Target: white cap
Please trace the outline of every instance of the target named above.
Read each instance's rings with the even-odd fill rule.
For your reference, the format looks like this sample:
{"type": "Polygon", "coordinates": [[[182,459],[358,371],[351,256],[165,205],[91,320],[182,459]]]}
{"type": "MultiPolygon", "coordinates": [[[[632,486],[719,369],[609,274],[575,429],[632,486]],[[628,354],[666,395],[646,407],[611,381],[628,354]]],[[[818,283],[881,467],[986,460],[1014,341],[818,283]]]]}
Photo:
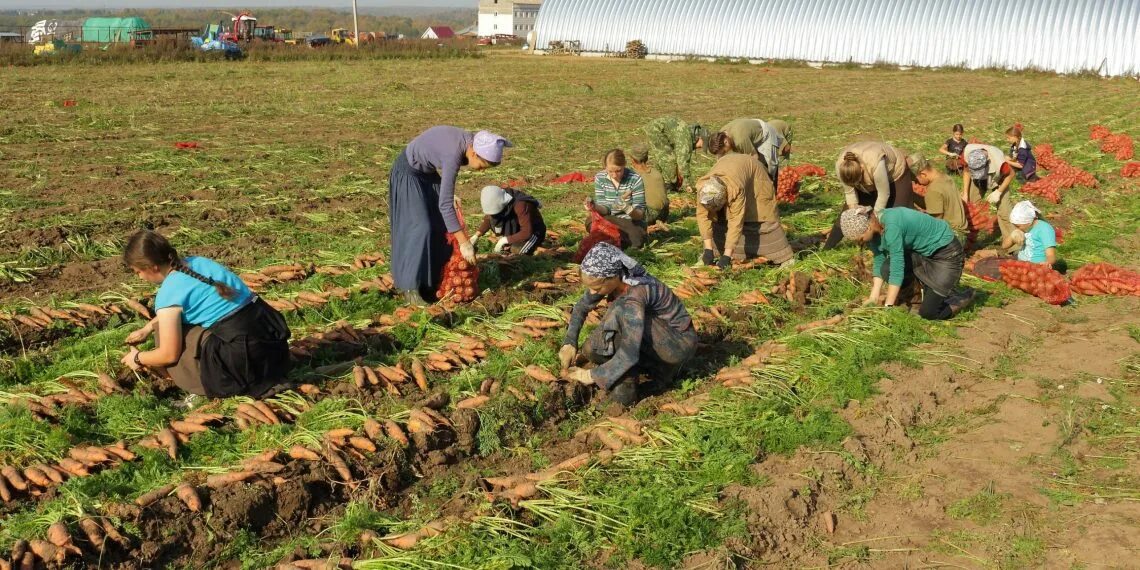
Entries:
{"type": "Polygon", "coordinates": [[[487,185],[481,191],[481,204],[482,210],[485,215],[497,215],[501,213],[509,203],[511,199],[510,195],[501,187],[493,185],[487,185]]]}

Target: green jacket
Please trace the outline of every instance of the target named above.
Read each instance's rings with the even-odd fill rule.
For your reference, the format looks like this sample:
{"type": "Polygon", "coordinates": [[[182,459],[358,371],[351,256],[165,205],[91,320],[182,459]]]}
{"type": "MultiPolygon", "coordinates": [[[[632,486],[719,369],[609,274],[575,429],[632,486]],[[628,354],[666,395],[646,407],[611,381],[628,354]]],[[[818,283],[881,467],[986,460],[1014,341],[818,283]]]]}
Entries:
{"type": "Polygon", "coordinates": [[[886,259],[890,259],[890,273],[887,280],[890,285],[902,286],[904,280],[906,259],[912,251],[927,258],[956,238],[949,225],[945,222],[913,209],[902,207],[884,209],[877,217],[884,227],[882,234],[875,236],[868,245],[874,255],[873,275],[877,276],[881,275],[882,264],[886,259]]]}

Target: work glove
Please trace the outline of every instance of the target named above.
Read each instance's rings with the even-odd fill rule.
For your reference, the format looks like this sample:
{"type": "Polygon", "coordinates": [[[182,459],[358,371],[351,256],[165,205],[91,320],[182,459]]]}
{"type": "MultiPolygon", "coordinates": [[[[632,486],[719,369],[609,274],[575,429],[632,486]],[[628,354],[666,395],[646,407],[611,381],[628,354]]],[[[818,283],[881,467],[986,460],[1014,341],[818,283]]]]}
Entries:
{"type": "Polygon", "coordinates": [[[1010,233],[1010,238],[1013,243],[1018,244],[1024,244],[1026,238],[1025,234],[1022,230],[1014,228],[1010,233]]]}
{"type": "Polygon", "coordinates": [[[474,247],[469,241],[467,242],[460,243],[460,252],[463,259],[471,264],[475,264],[477,261],[474,247]]]}
{"type": "Polygon", "coordinates": [[[1000,203],[1002,197],[1002,193],[997,191],[993,191],[986,198],[989,203],[993,205],[996,205],[1000,203]]]}
{"type": "Polygon", "coordinates": [[[505,236],[498,239],[494,247],[493,251],[497,253],[500,252],[509,247],[508,238],[505,236]]]}
{"type": "Polygon", "coordinates": [[[561,370],[568,370],[574,362],[577,355],[577,348],[569,343],[561,347],[558,353],[561,366],[561,370]]]}
{"type": "Polygon", "coordinates": [[[726,255],[722,255],[717,263],[717,267],[722,270],[730,268],[732,265],[732,258],[726,255]]]}
{"type": "Polygon", "coordinates": [[[596,384],[592,378],[590,370],[588,370],[576,367],[573,367],[568,369],[565,375],[566,379],[574,381],[584,385],[591,385],[596,384]]]}
{"type": "Polygon", "coordinates": [[[709,249],[704,249],[702,256],[702,261],[704,265],[709,266],[713,265],[715,261],[715,256],[713,250],[709,249]]]}

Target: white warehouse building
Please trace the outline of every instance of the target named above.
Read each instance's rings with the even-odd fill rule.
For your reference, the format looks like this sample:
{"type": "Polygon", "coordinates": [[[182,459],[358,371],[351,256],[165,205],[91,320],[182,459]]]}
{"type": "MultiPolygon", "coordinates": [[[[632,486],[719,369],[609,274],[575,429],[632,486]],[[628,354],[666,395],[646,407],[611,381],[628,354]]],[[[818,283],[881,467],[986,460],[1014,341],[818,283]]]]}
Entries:
{"type": "Polygon", "coordinates": [[[536,20],[542,5],[542,0],[528,0],[524,1],[506,0],[480,0],[477,24],[477,32],[479,37],[490,37],[498,35],[513,35],[524,39],[536,26],[536,20]]]}
{"type": "Polygon", "coordinates": [[[546,0],[538,17],[536,49],[545,50],[552,41],[579,41],[583,52],[621,52],[630,40],[642,40],[651,56],[694,56],[870,64],[883,63],[903,66],[1032,69],[1068,73],[1092,71],[1111,76],[1140,74],[1140,0],[703,0],[546,0]]]}

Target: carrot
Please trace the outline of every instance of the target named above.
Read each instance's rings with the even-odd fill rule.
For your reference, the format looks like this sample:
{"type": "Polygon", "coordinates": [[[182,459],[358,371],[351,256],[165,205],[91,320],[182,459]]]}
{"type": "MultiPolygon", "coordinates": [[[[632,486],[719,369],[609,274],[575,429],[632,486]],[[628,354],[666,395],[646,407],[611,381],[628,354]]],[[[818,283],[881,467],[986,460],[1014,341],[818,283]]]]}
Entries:
{"type": "Polygon", "coordinates": [[[279,453],[277,449],[268,449],[253,456],[243,459],[241,463],[244,466],[252,463],[274,461],[277,457],[279,453]]]}
{"type": "Polygon", "coordinates": [[[287,454],[291,459],[310,461],[317,461],[321,458],[316,452],[306,447],[299,445],[293,445],[289,450],[287,454]]]}
{"type": "Polygon", "coordinates": [[[520,501],[531,498],[539,493],[535,483],[527,481],[513,488],[500,493],[499,497],[509,500],[513,507],[517,507],[520,501]]]}
{"type": "Polygon", "coordinates": [[[0,498],[5,504],[11,501],[13,497],[11,490],[10,490],[6,481],[4,478],[0,478],[0,498]]]}
{"type": "Polygon", "coordinates": [[[591,457],[590,453],[583,453],[567,459],[555,465],[554,468],[560,471],[573,471],[584,467],[588,464],[591,457]]]}
{"type": "Polygon", "coordinates": [[[58,547],[61,547],[69,550],[73,548],[72,537],[65,523],[58,521],[49,526],[47,533],[47,538],[50,543],[58,547]]]}
{"type": "Polygon", "coordinates": [[[141,495],[135,500],[135,504],[140,507],[146,507],[170,494],[176,487],[172,484],[168,484],[155,489],[141,495]]]}
{"type": "Polygon", "coordinates": [[[76,460],[69,458],[64,458],[59,461],[58,466],[70,475],[80,477],[86,477],[90,475],[86,465],[76,460]]]}
{"type": "Polygon", "coordinates": [[[463,400],[456,404],[456,409],[476,409],[486,404],[490,399],[490,397],[485,395],[481,395],[463,400]]]}
{"type": "Polygon", "coordinates": [[[123,303],[129,308],[148,321],[154,317],[149,308],[133,299],[128,298],[124,298],[123,303]]]}
{"type": "Polygon", "coordinates": [[[381,538],[382,541],[390,546],[400,549],[406,550],[414,547],[421,539],[437,536],[442,533],[444,529],[444,525],[443,521],[438,520],[430,522],[419,530],[409,533],[381,538]]]}
{"type": "Polygon", "coordinates": [[[381,381],[379,377],[374,369],[370,367],[363,367],[362,371],[365,377],[367,384],[374,386],[380,385],[381,381]]]}
{"type": "Polygon", "coordinates": [[[30,568],[35,564],[34,555],[30,552],[28,542],[22,539],[14,541],[11,551],[11,559],[14,561],[20,561],[27,555],[32,555],[32,565],[28,567],[30,568]]]}
{"type": "Polygon", "coordinates": [[[254,477],[256,473],[249,471],[237,471],[221,474],[214,474],[207,477],[205,485],[213,489],[218,489],[227,485],[242,482],[254,477]]]}
{"type": "Polygon", "coordinates": [[[279,463],[271,461],[248,461],[243,463],[243,470],[251,471],[260,475],[277,473],[284,470],[285,466],[279,463]]]}
{"type": "Polygon", "coordinates": [[[552,374],[544,369],[535,365],[528,365],[524,370],[527,375],[536,380],[541,382],[548,383],[556,382],[557,378],[552,374]]]}
{"type": "Polygon", "coordinates": [[[844,320],[844,315],[836,315],[827,319],[797,325],[796,330],[798,332],[803,332],[827,326],[837,325],[844,320]]]}
{"type": "Polygon", "coordinates": [[[268,425],[272,423],[267,417],[265,417],[259,409],[248,403],[243,403],[238,405],[236,409],[237,413],[244,415],[252,421],[256,423],[260,423],[268,425]]]}
{"type": "Polygon", "coordinates": [[[35,570],[36,566],[36,555],[32,552],[28,551],[23,553],[20,564],[20,570],[35,570]]]}
{"type": "Polygon", "coordinates": [[[42,488],[47,488],[52,486],[53,484],[52,480],[40,469],[36,466],[32,466],[24,469],[24,477],[33,484],[42,488]]]}
{"type": "Polygon", "coordinates": [[[61,484],[66,480],[66,476],[57,469],[51,466],[42,464],[36,464],[37,467],[52,481],[56,484],[61,484]]]}
{"type": "Polygon", "coordinates": [[[207,432],[209,428],[200,424],[184,421],[175,420],[170,423],[170,427],[176,432],[188,435],[196,433],[207,432]]]}
{"type": "Polygon", "coordinates": [[[168,428],[160,431],[156,434],[157,441],[165,448],[168,455],[171,459],[177,459],[177,453],[178,443],[174,432],[168,428]]]}
{"type": "Polygon", "coordinates": [[[312,384],[302,384],[297,387],[297,390],[303,394],[308,396],[313,397],[319,396],[321,392],[319,388],[312,384]]]}
{"type": "Polygon", "coordinates": [[[409,440],[408,438],[398,424],[391,420],[385,420],[384,425],[384,429],[387,436],[398,442],[406,448],[409,444],[409,440]]]}
{"type": "Polygon", "coordinates": [[[266,403],[259,400],[252,401],[252,406],[262,413],[273,425],[279,425],[281,422],[277,415],[266,403]]]}
{"type": "Polygon", "coordinates": [[[376,446],[372,441],[367,438],[358,436],[348,438],[348,443],[357,450],[373,453],[377,450],[376,446]]]}
{"type": "Polygon", "coordinates": [[[644,445],[647,440],[645,437],[631,432],[624,429],[611,429],[609,433],[621,440],[634,445],[644,445]]]}
{"type": "Polygon", "coordinates": [[[700,411],[696,407],[674,402],[670,402],[660,406],[659,410],[682,416],[690,416],[697,415],[700,411]]]}
{"type": "Polygon", "coordinates": [[[96,547],[99,553],[102,553],[106,536],[99,524],[89,518],[83,518],[79,520],[79,527],[85,534],[89,543],[96,547]]]}
{"type": "Polygon", "coordinates": [[[131,546],[131,542],[116,529],[109,519],[102,519],[101,524],[107,537],[118,544],[125,549],[129,549],[131,546]]]}
{"type": "Polygon", "coordinates": [[[0,476],[7,480],[9,486],[19,491],[25,491],[28,487],[28,481],[22,476],[18,470],[10,466],[5,466],[0,469],[0,476]]]}
{"type": "Polygon", "coordinates": [[[411,370],[412,368],[412,374],[416,384],[420,390],[427,392],[429,389],[427,381],[426,372],[422,363],[417,359],[412,359],[411,370]]]}
{"type": "Polygon", "coordinates": [[[637,435],[642,435],[642,426],[640,422],[629,418],[619,417],[611,417],[607,420],[617,425],[628,431],[637,435]]]}
{"type": "Polygon", "coordinates": [[[219,421],[225,418],[221,414],[200,412],[193,412],[187,416],[182,420],[195,424],[202,425],[219,421]]]}
{"type": "Polygon", "coordinates": [[[355,365],[352,370],[353,374],[353,383],[358,389],[362,389],[366,386],[367,380],[366,374],[363,366],[355,365]]]}
{"type": "Polygon", "coordinates": [[[117,381],[110,376],[104,373],[99,373],[97,377],[98,384],[101,390],[108,394],[124,391],[117,381]]]}
{"type": "Polygon", "coordinates": [[[325,438],[342,439],[352,436],[355,432],[355,430],[351,428],[336,428],[329,431],[325,433],[325,438]]]}
{"type": "Polygon", "coordinates": [[[377,442],[383,433],[383,426],[375,420],[371,418],[367,418],[363,423],[363,429],[366,435],[371,439],[377,442]]]}
{"type": "Polygon", "coordinates": [[[266,276],[273,276],[280,273],[289,272],[300,272],[304,270],[304,267],[298,264],[282,264],[278,265],[271,265],[259,270],[259,273],[266,276]]]}
{"type": "Polygon", "coordinates": [[[600,443],[614,451],[619,451],[625,446],[622,442],[608,432],[601,430],[595,430],[593,433],[600,443]]]}
{"type": "Polygon", "coordinates": [[[29,547],[34,554],[46,562],[52,562],[61,563],[65,561],[67,556],[67,551],[48,542],[40,540],[33,540],[29,542],[29,547]]]}
{"type": "Polygon", "coordinates": [[[485,478],[482,480],[493,488],[509,489],[514,487],[523,482],[524,478],[519,476],[513,476],[509,477],[491,477],[485,478]]]}
{"type": "Polygon", "coordinates": [[[84,303],[78,303],[74,305],[77,310],[99,316],[109,316],[110,312],[104,308],[96,305],[84,303]]]}
{"type": "Polygon", "coordinates": [[[342,456],[334,449],[330,446],[325,445],[324,454],[329,463],[341,478],[345,482],[352,482],[352,474],[342,456]]]}
{"type": "Polygon", "coordinates": [[[433,408],[428,407],[424,407],[417,410],[421,413],[429,417],[436,422],[437,425],[442,424],[451,427],[452,425],[451,421],[445,416],[433,408]]]}
{"type": "Polygon", "coordinates": [[[715,378],[719,381],[737,380],[750,377],[753,372],[749,369],[739,369],[734,367],[732,368],[725,368],[718,372],[715,378]]]}

